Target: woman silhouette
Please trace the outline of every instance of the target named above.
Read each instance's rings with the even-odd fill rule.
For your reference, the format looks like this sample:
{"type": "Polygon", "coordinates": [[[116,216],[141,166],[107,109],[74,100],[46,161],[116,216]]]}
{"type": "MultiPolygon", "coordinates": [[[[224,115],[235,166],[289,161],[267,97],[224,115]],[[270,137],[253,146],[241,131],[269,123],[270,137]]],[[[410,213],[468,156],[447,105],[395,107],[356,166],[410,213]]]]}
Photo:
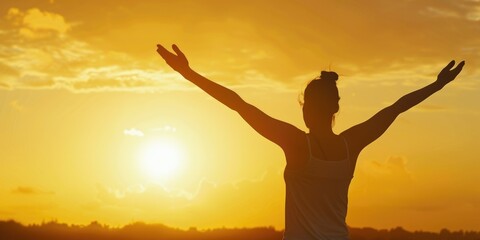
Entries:
{"type": "Polygon", "coordinates": [[[304,91],[303,116],[305,123],[309,130],[308,134],[288,123],[272,118],[254,106],[244,101],[237,93],[214,82],[197,73],[189,67],[188,60],[176,45],[172,46],[174,53],[170,52],[161,45],[157,45],[157,51],[169,66],[210,95],[233,110],[237,111],[244,120],[260,134],[282,148],[286,158],[287,164],[284,173],[284,178],[286,186],[285,225],[284,240],[349,239],[347,226],[345,220],[347,212],[348,190],[353,174],[357,158],[362,149],[382,135],[396,118],[400,114],[421,102],[434,93],[441,89],[458,75],[464,65],[464,60],[454,68],[455,62],[451,61],[439,74],[436,81],[422,88],[404,96],[390,106],[383,109],[366,121],[350,128],[337,135],[332,131],[332,122],[339,109],[339,95],[336,83],[338,76],[335,72],[329,72],[323,71],[320,76],[309,83],[304,91]]]}

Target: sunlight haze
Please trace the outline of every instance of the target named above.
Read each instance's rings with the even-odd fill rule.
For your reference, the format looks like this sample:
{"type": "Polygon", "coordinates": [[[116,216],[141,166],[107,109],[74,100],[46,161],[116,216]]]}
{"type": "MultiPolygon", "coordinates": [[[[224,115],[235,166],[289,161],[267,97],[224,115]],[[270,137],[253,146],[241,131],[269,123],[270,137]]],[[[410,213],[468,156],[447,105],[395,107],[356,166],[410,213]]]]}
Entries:
{"type": "Polygon", "coordinates": [[[193,69],[209,78],[234,90],[244,99],[274,117],[290,123],[307,132],[297,97],[309,81],[318,76],[323,69],[339,72],[340,111],[336,118],[334,131],[338,133],[366,120],[381,109],[406,94],[434,81],[439,71],[452,59],[466,61],[465,67],[456,80],[415,108],[401,115],[385,134],[363,151],[359,158],[350,190],[347,224],[353,227],[391,228],[401,226],[409,230],[433,230],[448,229],[480,230],[479,143],[480,123],[480,2],[472,0],[369,1],[227,1],[223,0],[135,1],[1,0],[0,9],[0,220],[13,219],[23,223],[37,223],[54,219],[67,223],[86,224],[94,220],[119,227],[137,220],[186,229],[193,226],[200,228],[273,226],[277,229],[284,229],[285,186],[283,179],[285,160],[282,150],[257,133],[235,112],[225,107],[174,72],[156,52],[156,43],[169,47],[175,42],[186,55],[193,69]]]}

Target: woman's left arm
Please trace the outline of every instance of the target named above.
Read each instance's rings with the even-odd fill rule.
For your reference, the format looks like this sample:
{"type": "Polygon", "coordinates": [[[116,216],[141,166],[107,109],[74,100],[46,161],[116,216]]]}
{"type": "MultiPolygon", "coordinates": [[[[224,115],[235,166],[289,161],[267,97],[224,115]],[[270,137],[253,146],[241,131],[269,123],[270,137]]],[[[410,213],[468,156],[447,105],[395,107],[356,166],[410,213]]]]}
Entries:
{"type": "Polygon", "coordinates": [[[341,133],[348,139],[355,151],[360,152],[362,149],[382,135],[394,121],[397,116],[423,101],[434,93],[442,89],[447,84],[455,79],[462,69],[464,65],[464,61],[460,62],[457,67],[452,69],[456,62],[452,61],[439,73],[436,81],[422,88],[408,94],[400,98],[393,104],[383,109],[366,121],[360,124],[354,126],[341,133]]]}

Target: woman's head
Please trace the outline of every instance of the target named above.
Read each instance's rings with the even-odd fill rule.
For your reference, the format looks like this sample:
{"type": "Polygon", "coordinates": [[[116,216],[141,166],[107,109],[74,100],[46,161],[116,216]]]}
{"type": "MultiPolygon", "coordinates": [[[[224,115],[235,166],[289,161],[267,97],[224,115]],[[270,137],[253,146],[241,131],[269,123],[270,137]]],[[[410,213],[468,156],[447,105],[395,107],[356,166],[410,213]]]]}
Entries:
{"type": "Polygon", "coordinates": [[[322,71],[320,76],[311,81],[310,82],[305,89],[303,95],[303,99],[300,103],[303,107],[303,115],[306,126],[310,129],[321,123],[327,123],[324,121],[329,121],[328,123],[332,123],[334,116],[339,110],[339,101],[340,99],[336,82],[338,79],[338,73],[327,71],[322,71]]]}

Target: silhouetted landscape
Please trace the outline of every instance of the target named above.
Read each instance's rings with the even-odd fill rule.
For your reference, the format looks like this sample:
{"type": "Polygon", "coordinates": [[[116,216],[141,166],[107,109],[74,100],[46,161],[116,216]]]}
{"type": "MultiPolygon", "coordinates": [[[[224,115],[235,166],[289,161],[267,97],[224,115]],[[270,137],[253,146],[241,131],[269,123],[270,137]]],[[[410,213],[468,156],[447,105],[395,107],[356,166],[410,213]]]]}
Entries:
{"type": "MultiPolygon", "coordinates": [[[[199,230],[193,227],[187,230],[183,230],[166,226],[162,224],[147,224],[140,222],[133,223],[120,228],[110,227],[97,222],[93,222],[86,226],[80,225],[70,225],[53,221],[40,224],[35,224],[26,226],[12,220],[7,221],[0,221],[0,239],[5,240],[45,240],[43,239],[56,240],[64,239],[75,240],[85,239],[94,240],[107,240],[111,239],[122,240],[138,239],[149,240],[182,240],[186,239],[201,240],[238,240],[242,239],[255,240],[282,240],[283,231],[278,231],[271,227],[243,228],[224,228],[204,230],[199,230]]],[[[350,228],[351,240],[406,240],[410,239],[421,240],[480,240],[480,232],[472,231],[450,231],[444,228],[439,232],[431,232],[419,231],[409,232],[400,227],[387,230],[378,230],[371,228],[350,228]]]]}

